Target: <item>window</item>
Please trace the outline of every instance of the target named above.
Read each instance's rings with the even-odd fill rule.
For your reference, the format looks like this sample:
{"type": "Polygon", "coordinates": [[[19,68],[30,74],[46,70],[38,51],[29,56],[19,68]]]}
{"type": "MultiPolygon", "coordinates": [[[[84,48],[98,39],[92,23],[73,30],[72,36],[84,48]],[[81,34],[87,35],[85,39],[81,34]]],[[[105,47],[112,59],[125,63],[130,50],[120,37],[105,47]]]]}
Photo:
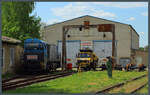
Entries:
{"type": "Polygon", "coordinates": [[[85,53],[80,53],[79,56],[81,58],[87,58],[91,57],[89,54],[85,53]]]}
{"type": "Polygon", "coordinates": [[[25,44],[26,48],[24,49],[29,50],[43,50],[45,45],[43,45],[39,43],[27,43],[25,44]]]}
{"type": "Polygon", "coordinates": [[[10,66],[14,64],[14,48],[10,48],[10,66]]]}
{"type": "Polygon", "coordinates": [[[3,47],[2,49],[2,61],[0,62],[2,62],[1,66],[3,67],[4,66],[5,56],[5,51],[3,47]]]}

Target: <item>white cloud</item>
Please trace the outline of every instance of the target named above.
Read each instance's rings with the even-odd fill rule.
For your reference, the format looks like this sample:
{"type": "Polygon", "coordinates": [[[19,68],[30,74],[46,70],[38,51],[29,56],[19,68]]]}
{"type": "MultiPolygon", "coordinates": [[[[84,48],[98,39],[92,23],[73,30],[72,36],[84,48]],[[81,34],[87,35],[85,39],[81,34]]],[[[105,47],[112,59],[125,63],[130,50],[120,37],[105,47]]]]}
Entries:
{"type": "Polygon", "coordinates": [[[94,2],[93,4],[103,5],[104,6],[111,7],[124,8],[132,8],[143,7],[147,7],[148,5],[148,3],[144,2],[94,2]]]}
{"type": "Polygon", "coordinates": [[[141,36],[145,34],[144,32],[139,32],[139,33],[141,36]]]}
{"type": "Polygon", "coordinates": [[[110,12],[106,12],[103,10],[92,9],[89,11],[91,11],[90,15],[100,17],[109,17],[113,18],[117,16],[116,15],[110,12]]]}
{"type": "Polygon", "coordinates": [[[79,15],[83,15],[83,11],[86,11],[86,6],[73,6],[73,4],[68,4],[70,5],[67,5],[63,7],[52,8],[51,10],[54,15],[62,18],[63,19],[69,19],[73,17],[77,17],[79,15]]]}
{"type": "Polygon", "coordinates": [[[141,13],[141,15],[146,16],[148,16],[148,12],[145,12],[141,13]]]}
{"type": "Polygon", "coordinates": [[[100,9],[96,9],[93,7],[88,4],[90,3],[84,3],[86,4],[82,3],[76,3],[72,4],[73,3],[69,4],[63,7],[59,7],[53,8],[51,10],[54,15],[59,17],[60,18],[65,20],[70,19],[81,16],[85,15],[89,15],[99,17],[103,17],[107,18],[107,17],[111,18],[115,18],[117,16],[113,13],[109,12],[105,12],[105,11],[100,9]]]}
{"type": "Polygon", "coordinates": [[[126,20],[128,21],[134,21],[136,19],[133,17],[131,17],[126,20]]]}

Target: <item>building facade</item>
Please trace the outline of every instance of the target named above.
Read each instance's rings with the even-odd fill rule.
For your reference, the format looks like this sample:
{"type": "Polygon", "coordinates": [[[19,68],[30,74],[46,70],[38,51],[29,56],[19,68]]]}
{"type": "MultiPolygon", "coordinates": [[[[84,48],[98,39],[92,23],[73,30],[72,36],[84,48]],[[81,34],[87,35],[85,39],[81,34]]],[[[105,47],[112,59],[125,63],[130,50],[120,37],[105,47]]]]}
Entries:
{"type": "Polygon", "coordinates": [[[20,57],[22,53],[23,49],[21,46],[18,45],[22,42],[21,41],[11,38],[4,36],[2,36],[2,74],[4,74],[8,72],[13,72],[13,71],[17,66],[20,62],[20,57]]]}
{"type": "MultiPolygon", "coordinates": [[[[62,34],[62,27],[65,25],[83,25],[85,20],[90,22],[90,25],[95,24],[114,24],[115,26],[115,56],[117,60],[117,63],[119,63],[120,58],[124,57],[129,58],[131,57],[131,50],[134,49],[138,49],[139,47],[139,36],[138,34],[132,26],[130,25],[117,22],[99,18],[86,15],[88,16],[84,16],[73,19],[66,21],[58,23],[51,25],[45,27],[42,31],[43,40],[44,40],[50,44],[54,44],[58,45],[58,51],[61,56],[62,34]]],[[[67,48],[67,58],[71,58],[73,60],[74,65],[75,64],[75,59],[76,55],[79,51],[82,45],[81,43],[88,42],[92,45],[92,48],[94,52],[98,55],[100,60],[105,57],[113,55],[112,54],[112,34],[110,33],[98,32],[97,28],[91,28],[87,30],[83,29],[73,28],[74,29],[69,29],[69,30],[66,36],[67,48]]]]}

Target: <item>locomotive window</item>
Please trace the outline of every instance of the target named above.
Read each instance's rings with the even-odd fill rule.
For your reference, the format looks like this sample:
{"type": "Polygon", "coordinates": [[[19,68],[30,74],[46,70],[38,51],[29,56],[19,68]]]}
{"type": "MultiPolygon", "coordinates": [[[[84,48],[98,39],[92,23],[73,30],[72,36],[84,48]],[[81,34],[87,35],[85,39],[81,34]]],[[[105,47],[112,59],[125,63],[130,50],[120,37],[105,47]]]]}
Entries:
{"type": "Polygon", "coordinates": [[[44,49],[43,45],[38,43],[27,43],[26,45],[26,49],[31,50],[40,50],[44,49]]]}
{"type": "Polygon", "coordinates": [[[79,56],[81,58],[86,58],[90,57],[90,55],[86,53],[80,53],[79,56]]]}
{"type": "Polygon", "coordinates": [[[39,43],[28,43],[27,42],[26,47],[38,47],[39,45],[39,43]]]}
{"type": "Polygon", "coordinates": [[[27,50],[43,50],[45,48],[41,47],[26,47],[27,50]]]}

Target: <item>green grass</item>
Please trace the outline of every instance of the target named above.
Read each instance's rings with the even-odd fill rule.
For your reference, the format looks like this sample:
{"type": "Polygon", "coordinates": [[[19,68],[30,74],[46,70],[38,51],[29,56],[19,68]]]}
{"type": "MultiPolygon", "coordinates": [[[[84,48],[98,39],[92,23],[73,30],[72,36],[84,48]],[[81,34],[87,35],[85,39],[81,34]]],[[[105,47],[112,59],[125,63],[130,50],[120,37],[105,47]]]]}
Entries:
{"type": "Polygon", "coordinates": [[[2,79],[8,79],[15,76],[15,74],[11,73],[7,73],[2,75],[2,79]]]}
{"type": "Polygon", "coordinates": [[[137,92],[137,93],[144,94],[146,93],[147,95],[148,91],[148,83],[146,86],[137,92]]]}
{"type": "Polygon", "coordinates": [[[49,81],[39,83],[30,85],[30,86],[23,88],[19,88],[15,90],[10,90],[3,93],[95,93],[95,92],[100,90],[104,88],[105,87],[119,83],[125,81],[134,77],[136,77],[144,74],[148,72],[131,72],[117,71],[113,71],[113,78],[108,78],[107,73],[106,71],[96,71],[98,72],[91,71],[87,71],[89,72],[85,72],[74,74],[70,76],[49,81]]]}

